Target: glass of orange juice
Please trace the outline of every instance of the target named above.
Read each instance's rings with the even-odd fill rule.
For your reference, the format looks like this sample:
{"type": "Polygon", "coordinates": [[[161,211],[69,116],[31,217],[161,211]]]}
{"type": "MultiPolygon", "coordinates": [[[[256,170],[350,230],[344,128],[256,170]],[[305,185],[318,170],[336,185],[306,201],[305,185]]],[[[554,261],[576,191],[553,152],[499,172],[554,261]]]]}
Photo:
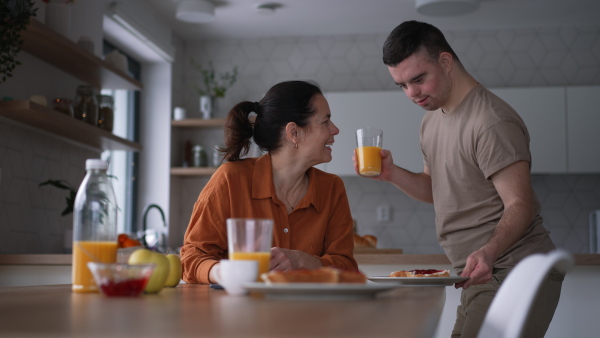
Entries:
{"type": "Polygon", "coordinates": [[[272,242],[273,230],[273,219],[242,218],[229,218],[227,221],[228,246],[229,260],[254,260],[258,261],[258,272],[256,280],[261,281],[260,275],[268,272],[270,265],[270,251],[272,242]]]}
{"type": "Polygon", "coordinates": [[[367,127],[356,130],[356,140],[357,144],[356,155],[357,156],[359,173],[361,176],[372,177],[379,176],[381,172],[381,160],[380,151],[382,148],[382,139],[383,133],[381,129],[367,127]]]}

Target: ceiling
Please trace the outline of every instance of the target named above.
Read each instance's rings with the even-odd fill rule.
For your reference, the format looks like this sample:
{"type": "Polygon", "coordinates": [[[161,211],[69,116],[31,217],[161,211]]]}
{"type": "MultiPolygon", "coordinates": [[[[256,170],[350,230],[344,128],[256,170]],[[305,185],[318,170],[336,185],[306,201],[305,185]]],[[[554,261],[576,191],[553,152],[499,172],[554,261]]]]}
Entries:
{"type": "Polygon", "coordinates": [[[386,34],[403,21],[412,19],[428,22],[443,30],[453,30],[516,27],[531,27],[582,24],[600,24],[600,0],[480,0],[480,7],[474,12],[456,17],[435,17],[420,15],[415,8],[415,0],[277,0],[273,1],[247,0],[211,0],[215,5],[215,21],[205,24],[192,24],[175,21],[175,7],[180,0],[148,0],[149,4],[157,10],[169,22],[175,33],[185,40],[274,37],[281,36],[307,36],[365,34],[386,34]],[[277,2],[282,6],[272,15],[259,14],[255,12],[255,5],[266,2],[277,2]]]}

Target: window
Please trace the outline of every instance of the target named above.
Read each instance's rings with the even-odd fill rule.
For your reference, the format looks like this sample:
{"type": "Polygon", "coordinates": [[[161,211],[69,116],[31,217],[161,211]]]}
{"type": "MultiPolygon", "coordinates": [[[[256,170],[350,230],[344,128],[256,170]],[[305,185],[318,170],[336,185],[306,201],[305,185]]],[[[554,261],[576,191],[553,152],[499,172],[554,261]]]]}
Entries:
{"type": "MultiPolygon", "coordinates": [[[[118,233],[131,233],[136,231],[137,217],[137,184],[136,180],[137,174],[138,153],[129,151],[107,151],[102,153],[102,158],[110,162],[109,174],[113,177],[113,185],[119,206],[118,225],[118,233]]],[[[118,136],[135,142],[139,142],[139,131],[140,95],[139,91],[102,89],[101,94],[112,96],[114,100],[114,122],[113,133],[118,136]]],[[[129,75],[139,80],[141,72],[141,64],[121,51],[127,58],[129,75]]],[[[103,47],[103,54],[106,55],[118,48],[104,40],[103,47]]]]}

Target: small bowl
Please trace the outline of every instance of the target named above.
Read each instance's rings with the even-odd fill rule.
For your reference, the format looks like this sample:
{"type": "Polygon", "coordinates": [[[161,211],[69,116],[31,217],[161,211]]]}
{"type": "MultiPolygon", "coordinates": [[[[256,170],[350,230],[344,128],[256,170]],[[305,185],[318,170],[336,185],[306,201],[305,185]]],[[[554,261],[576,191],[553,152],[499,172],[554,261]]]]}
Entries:
{"type": "Polygon", "coordinates": [[[142,293],[154,269],[155,264],[147,264],[133,265],[117,263],[104,263],[88,262],[88,266],[94,277],[96,284],[103,294],[109,297],[136,297],[142,293]]]}

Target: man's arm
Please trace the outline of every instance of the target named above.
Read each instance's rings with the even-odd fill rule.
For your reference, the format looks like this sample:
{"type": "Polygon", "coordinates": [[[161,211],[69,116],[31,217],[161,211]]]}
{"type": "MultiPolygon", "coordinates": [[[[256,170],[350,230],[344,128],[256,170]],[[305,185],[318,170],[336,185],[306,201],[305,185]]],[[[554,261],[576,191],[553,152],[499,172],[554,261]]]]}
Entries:
{"type": "Polygon", "coordinates": [[[529,163],[525,161],[518,161],[492,175],[491,179],[504,205],[503,214],[493,233],[484,246],[470,255],[467,259],[465,268],[461,275],[470,279],[455,286],[467,289],[470,285],[487,283],[491,280],[493,265],[496,259],[520,239],[531,222],[533,218],[533,194],[530,183],[529,163]]]}

